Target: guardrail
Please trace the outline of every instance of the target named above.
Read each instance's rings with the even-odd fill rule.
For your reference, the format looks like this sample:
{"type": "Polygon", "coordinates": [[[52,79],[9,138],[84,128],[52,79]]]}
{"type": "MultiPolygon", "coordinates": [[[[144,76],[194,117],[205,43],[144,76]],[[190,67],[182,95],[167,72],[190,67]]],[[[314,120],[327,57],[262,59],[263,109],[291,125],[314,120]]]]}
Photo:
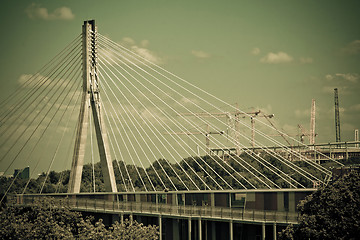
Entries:
{"type": "MultiPolygon", "coordinates": [[[[168,216],[176,218],[199,218],[225,220],[229,220],[247,222],[269,223],[298,224],[298,213],[282,211],[271,211],[249,210],[225,207],[203,206],[181,206],[166,204],[147,202],[129,202],[95,199],[89,199],[67,198],[65,199],[55,198],[55,203],[60,205],[59,207],[64,206],[64,204],[74,210],[81,211],[126,214],[138,214],[162,216],[168,216]]],[[[16,204],[27,205],[34,204],[39,197],[29,196],[24,195],[19,199],[14,198],[12,202],[16,204]]]]}

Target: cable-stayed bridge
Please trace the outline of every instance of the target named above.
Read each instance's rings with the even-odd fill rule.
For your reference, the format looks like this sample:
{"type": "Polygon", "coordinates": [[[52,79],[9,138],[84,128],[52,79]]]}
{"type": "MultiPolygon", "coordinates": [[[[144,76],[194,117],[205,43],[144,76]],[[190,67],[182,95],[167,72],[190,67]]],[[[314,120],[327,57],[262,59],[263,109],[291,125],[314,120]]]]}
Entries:
{"type": "MultiPolygon", "coordinates": [[[[295,212],[295,204],[318,185],[324,184],[331,176],[330,166],[342,165],[335,160],[297,141],[274,127],[260,111],[243,111],[236,105],[229,104],[180,77],[153,63],[138,51],[128,49],[98,32],[94,21],[85,21],[81,33],[47,64],[35,74],[24,76],[18,89],[2,102],[0,120],[1,142],[0,169],[7,174],[13,169],[29,166],[33,173],[43,172],[46,176],[38,194],[45,193],[44,187],[51,171],[59,169],[71,169],[66,193],[51,194],[58,197],[70,196],[75,207],[83,210],[102,209],[104,214],[111,210],[117,214],[137,214],[141,216],[158,216],[160,227],[162,215],[178,219],[191,219],[185,226],[188,232],[183,239],[202,238],[205,233],[214,234],[201,219],[211,222],[225,220],[216,211],[220,207],[231,211],[225,219],[231,222],[229,238],[233,237],[233,221],[262,223],[262,237],[266,236],[265,223],[288,223],[288,217],[295,212]],[[329,161],[322,165],[283,142],[270,136],[278,132],[329,161]],[[83,174],[83,165],[91,162],[91,192],[80,194],[83,174]],[[94,164],[100,161],[102,179],[96,179],[94,164]],[[265,217],[267,209],[273,211],[267,216],[280,216],[279,212],[283,212],[287,218],[265,217]],[[172,205],[168,210],[158,211],[161,203],[172,205]],[[96,188],[99,182],[103,182],[105,194],[96,188]],[[207,206],[207,214],[201,213],[202,206],[207,206]],[[193,227],[192,219],[199,219],[199,223],[193,227]],[[237,207],[236,217],[232,213],[232,207],[237,207]],[[260,212],[261,217],[255,218],[255,210],[260,212]],[[257,118],[260,113],[266,118],[257,118]]],[[[31,180],[29,180],[18,197],[26,202],[40,195],[24,195],[31,180]]],[[[180,236],[179,227],[171,223],[173,236],[180,236]]],[[[13,181],[21,174],[19,170],[13,181]]],[[[276,239],[276,230],[272,235],[276,239]]]]}

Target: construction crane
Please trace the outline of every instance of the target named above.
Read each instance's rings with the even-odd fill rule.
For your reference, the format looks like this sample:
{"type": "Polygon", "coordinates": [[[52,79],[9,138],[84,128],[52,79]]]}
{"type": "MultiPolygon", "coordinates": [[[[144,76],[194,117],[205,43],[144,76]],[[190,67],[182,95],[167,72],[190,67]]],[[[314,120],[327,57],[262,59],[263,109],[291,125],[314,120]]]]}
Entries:
{"type": "MultiPolygon", "coordinates": [[[[214,112],[210,113],[206,112],[192,113],[181,113],[177,115],[184,116],[188,116],[209,117],[226,117],[227,119],[228,125],[231,125],[230,121],[232,116],[234,116],[234,127],[235,129],[234,134],[235,132],[234,140],[235,138],[236,151],[238,155],[240,154],[239,139],[239,127],[240,117],[241,115],[244,119],[246,114],[251,116],[252,140],[252,144],[254,148],[255,125],[255,121],[254,118],[259,115],[261,111],[260,110],[252,112],[247,112],[247,113],[236,110],[237,111],[225,112],[214,112]]],[[[238,109],[238,105],[236,103],[236,109],[238,109]]]]}
{"type": "MultiPolygon", "coordinates": [[[[178,135],[198,135],[200,134],[205,136],[205,142],[206,140],[205,146],[206,144],[206,150],[209,155],[210,153],[210,135],[216,134],[223,135],[224,133],[224,131],[210,131],[210,127],[207,123],[207,130],[205,131],[200,131],[190,132],[192,131],[186,132],[167,132],[163,134],[178,135]]],[[[200,155],[199,151],[198,150],[198,155],[200,155]]]]}
{"type": "Polygon", "coordinates": [[[264,115],[266,114],[258,115],[260,114],[260,110],[259,110],[252,116],[251,117],[251,131],[252,135],[251,142],[253,149],[255,146],[255,117],[262,117],[266,118],[275,129],[276,129],[270,121],[269,119],[274,117],[274,114],[264,115]]]}
{"type": "Polygon", "coordinates": [[[254,149],[255,145],[255,118],[258,117],[265,117],[269,122],[269,118],[273,118],[275,114],[264,115],[266,114],[260,114],[261,110],[250,112],[244,113],[246,112],[241,112],[237,110],[238,111],[226,112],[219,112],[209,113],[205,112],[195,113],[181,113],[177,115],[186,116],[190,116],[209,117],[213,117],[217,116],[222,117],[228,117],[228,123],[230,119],[233,114],[235,118],[235,134],[236,148],[237,154],[240,154],[240,149],[238,145],[239,139],[239,124],[240,120],[239,119],[241,115],[244,119],[246,115],[250,116],[251,122],[251,144],[254,149]]]}
{"type": "MultiPolygon", "coordinates": [[[[301,133],[299,133],[301,143],[304,143],[304,138],[305,136],[309,138],[309,144],[311,144],[310,139],[311,133],[310,133],[300,124],[298,124],[298,128],[300,129],[301,133]]],[[[319,134],[317,134],[315,132],[314,137],[314,138],[319,134]]]]}
{"type": "Polygon", "coordinates": [[[286,137],[284,136],[287,136],[280,131],[278,129],[270,120],[270,118],[273,118],[274,116],[274,114],[270,114],[272,115],[263,115],[265,118],[276,131],[278,132],[279,136],[280,136],[288,143],[291,148],[292,146],[292,144],[288,141],[286,137]]]}
{"type": "Polygon", "coordinates": [[[315,106],[315,99],[312,99],[311,114],[310,123],[310,127],[309,144],[311,145],[315,144],[315,116],[316,112],[314,111],[316,111],[315,106]]]}
{"type": "Polygon", "coordinates": [[[336,138],[336,142],[341,142],[340,129],[340,123],[339,106],[338,94],[338,90],[336,87],[334,90],[334,94],[335,110],[335,126],[336,138]]]}

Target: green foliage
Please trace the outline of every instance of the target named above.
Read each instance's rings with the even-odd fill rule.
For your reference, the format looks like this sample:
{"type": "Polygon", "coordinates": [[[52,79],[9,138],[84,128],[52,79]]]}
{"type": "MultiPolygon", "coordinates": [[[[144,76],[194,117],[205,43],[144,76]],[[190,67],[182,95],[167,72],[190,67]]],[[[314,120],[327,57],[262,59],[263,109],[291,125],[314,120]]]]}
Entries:
{"type": "MultiPolygon", "coordinates": [[[[254,187],[259,188],[277,187],[288,188],[290,183],[295,184],[294,179],[304,187],[313,187],[313,183],[304,176],[291,169],[279,159],[273,157],[267,154],[258,154],[265,160],[260,160],[244,153],[239,156],[228,157],[224,159],[216,156],[189,157],[184,159],[178,163],[171,163],[165,159],[159,159],[146,169],[119,161],[114,160],[113,164],[118,191],[120,192],[128,190],[145,191],[144,184],[145,183],[147,190],[157,190],[161,191],[167,188],[167,190],[187,190],[186,185],[191,189],[196,189],[196,185],[201,189],[205,189],[206,185],[212,189],[229,189],[228,182],[233,189],[252,188],[254,187]],[[291,177],[286,177],[282,172],[288,173],[291,177]],[[274,170],[275,167],[280,170],[274,170]]],[[[39,193],[43,185],[42,193],[62,193],[67,192],[67,187],[69,180],[70,170],[59,172],[51,171],[47,177],[44,172],[36,179],[31,179],[28,184],[25,193],[39,193]]],[[[83,168],[81,192],[95,192],[101,192],[105,191],[100,162],[93,164],[85,164],[83,168]]],[[[290,163],[317,177],[324,180],[325,175],[321,173],[304,161],[298,161],[290,163]]],[[[9,193],[21,193],[28,181],[24,179],[16,179],[9,193]]],[[[0,194],[5,192],[13,180],[13,178],[0,177],[0,194]]],[[[354,158],[342,161],[343,164],[348,165],[356,163],[360,163],[360,158],[354,158]]],[[[321,164],[326,168],[330,168],[337,165],[333,162],[329,161],[321,164]]],[[[297,183],[297,187],[301,187],[297,183]]]]}
{"type": "Polygon", "coordinates": [[[351,171],[349,174],[342,177],[331,183],[327,186],[310,195],[303,201],[299,204],[298,209],[300,213],[299,225],[295,226],[288,226],[281,234],[280,239],[325,239],[358,239],[360,230],[360,175],[358,171],[351,171]]]}
{"type": "Polygon", "coordinates": [[[141,240],[150,239],[158,239],[158,228],[155,226],[145,226],[134,221],[125,220],[123,224],[117,222],[107,229],[101,219],[93,224],[93,219],[89,218],[83,219],[80,213],[72,211],[63,203],[55,202],[54,199],[46,198],[42,198],[37,204],[30,206],[8,206],[0,211],[0,239],[89,239],[137,239],[141,240]]]}

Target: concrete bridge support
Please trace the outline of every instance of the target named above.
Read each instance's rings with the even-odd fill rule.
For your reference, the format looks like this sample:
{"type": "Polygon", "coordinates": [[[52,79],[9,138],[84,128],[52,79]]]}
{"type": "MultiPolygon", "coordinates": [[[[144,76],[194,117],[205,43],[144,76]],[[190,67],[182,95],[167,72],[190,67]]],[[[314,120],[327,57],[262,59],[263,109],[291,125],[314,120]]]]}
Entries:
{"type": "Polygon", "coordinates": [[[92,112],[98,148],[100,157],[100,161],[104,179],[105,189],[108,192],[117,192],[117,189],[110,150],[107,137],[106,128],[103,120],[102,122],[102,110],[100,106],[99,87],[99,80],[97,74],[97,52],[96,33],[97,31],[94,20],[84,22],[82,35],[83,39],[83,88],[80,111],[77,126],[74,150],[68,190],[69,193],[79,193],[80,189],[83,166],[86,149],[87,130],[89,123],[90,112],[92,112]]]}

